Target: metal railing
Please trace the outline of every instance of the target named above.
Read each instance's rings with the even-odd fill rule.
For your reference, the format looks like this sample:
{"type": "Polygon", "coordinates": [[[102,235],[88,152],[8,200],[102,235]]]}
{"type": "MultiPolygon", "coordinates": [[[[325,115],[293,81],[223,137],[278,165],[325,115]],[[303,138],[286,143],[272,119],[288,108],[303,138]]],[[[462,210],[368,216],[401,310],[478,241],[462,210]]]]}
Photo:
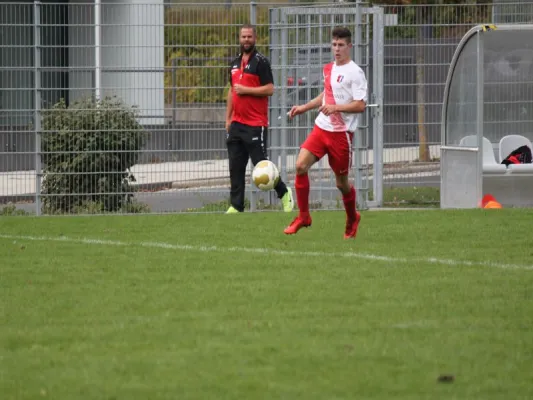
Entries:
{"type": "MultiPolygon", "coordinates": [[[[120,196],[131,194],[139,204],[114,210],[121,213],[136,210],[158,212],[180,212],[192,209],[220,211],[228,197],[228,169],[225,145],[224,116],[227,87],[228,63],[238,52],[238,31],[241,24],[255,20],[258,32],[258,48],[269,56],[271,31],[270,9],[288,5],[262,2],[210,4],[188,3],[168,3],[158,0],[145,3],[107,3],[103,0],[97,3],[0,3],[0,202],[23,202],[29,211],[41,213],[40,201],[56,195],[42,191],[41,178],[46,179],[46,168],[40,172],[44,153],[56,151],[70,152],[68,143],[59,150],[43,149],[40,136],[48,133],[42,123],[45,113],[63,98],[68,106],[88,97],[118,96],[127,106],[136,105],[136,118],[145,134],[129,171],[136,178],[120,196]]],[[[508,23],[525,23],[531,20],[531,5],[518,2],[486,5],[384,6],[385,18],[383,120],[383,161],[384,205],[408,202],[433,205],[438,199],[439,171],[440,120],[444,86],[449,65],[456,47],[465,31],[479,23],[489,23],[498,18],[508,23]],[[428,190],[418,194],[420,186],[428,190]]],[[[255,209],[276,209],[276,202],[270,195],[258,194],[253,197],[255,209]]],[[[287,77],[287,82],[277,82],[276,88],[298,88],[302,82],[287,77]]],[[[81,197],[91,200],[100,190],[95,186],[81,197]]],[[[91,165],[89,173],[110,167],[91,165]]],[[[320,193],[315,203],[317,208],[331,208],[320,203],[320,193]]],[[[284,161],[290,171],[293,159],[284,161]]],[[[331,26],[323,25],[325,36],[331,26]]],[[[97,204],[91,212],[102,211],[97,204]]],[[[80,136],[88,134],[80,128],[80,136]]],[[[76,212],[84,212],[79,204],[76,212]]]]}

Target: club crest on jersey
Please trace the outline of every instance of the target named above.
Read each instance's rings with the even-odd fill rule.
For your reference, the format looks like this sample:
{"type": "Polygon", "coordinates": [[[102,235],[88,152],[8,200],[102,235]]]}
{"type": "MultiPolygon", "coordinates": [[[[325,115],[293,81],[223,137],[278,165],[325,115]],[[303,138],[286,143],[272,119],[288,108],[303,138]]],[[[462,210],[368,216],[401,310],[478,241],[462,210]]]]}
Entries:
{"type": "Polygon", "coordinates": [[[338,83],[341,83],[343,81],[344,77],[343,75],[338,75],[337,80],[338,83]]]}

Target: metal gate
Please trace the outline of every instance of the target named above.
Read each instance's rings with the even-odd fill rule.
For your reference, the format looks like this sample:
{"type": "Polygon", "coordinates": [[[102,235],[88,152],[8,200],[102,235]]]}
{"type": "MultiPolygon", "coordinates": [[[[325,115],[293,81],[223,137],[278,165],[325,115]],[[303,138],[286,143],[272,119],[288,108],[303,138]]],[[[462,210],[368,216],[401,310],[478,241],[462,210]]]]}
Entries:
{"type": "MultiPolygon", "coordinates": [[[[382,206],[382,158],[383,146],[382,133],[383,123],[382,119],[384,16],[383,9],[379,7],[366,7],[359,3],[348,6],[343,5],[283,7],[270,9],[270,56],[276,89],[271,101],[271,130],[271,158],[278,163],[283,180],[290,180],[294,175],[296,158],[300,145],[312,128],[317,111],[312,111],[292,120],[287,119],[287,113],[293,105],[305,103],[317,96],[323,89],[322,72],[323,65],[332,61],[331,48],[331,31],[334,26],[341,25],[348,27],[352,33],[353,50],[352,59],[364,70],[369,84],[368,108],[360,118],[359,130],[354,135],[354,162],[350,176],[354,179],[359,209],[382,206]]],[[[310,170],[311,187],[310,202],[312,207],[323,209],[343,208],[336,185],[334,174],[330,171],[327,159],[323,159],[310,170]]]]}

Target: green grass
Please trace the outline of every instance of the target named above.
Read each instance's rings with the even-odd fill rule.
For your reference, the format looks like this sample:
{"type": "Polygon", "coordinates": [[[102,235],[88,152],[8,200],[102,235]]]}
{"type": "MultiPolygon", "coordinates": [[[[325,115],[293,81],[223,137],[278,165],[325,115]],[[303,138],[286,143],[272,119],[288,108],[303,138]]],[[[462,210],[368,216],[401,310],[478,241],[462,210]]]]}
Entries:
{"type": "Polygon", "coordinates": [[[236,215],[167,215],[79,217],[5,217],[0,220],[0,391],[2,399],[353,399],[528,399],[533,397],[532,375],[533,351],[533,261],[532,210],[505,210],[364,212],[357,241],[343,241],[343,212],[313,212],[313,226],[287,238],[281,231],[293,216],[280,213],[247,213],[236,215]],[[440,374],[454,374],[454,383],[437,383],[440,374]],[[455,261],[449,263],[430,261],[430,257],[455,261]]]}
{"type": "Polygon", "coordinates": [[[440,188],[436,187],[422,186],[416,187],[387,187],[383,189],[383,202],[385,206],[390,207],[439,207],[440,203],[440,188]]]}
{"type": "MultiPolygon", "coordinates": [[[[385,187],[383,191],[383,203],[384,207],[396,207],[403,208],[407,207],[418,208],[437,208],[440,204],[440,188],[436,187],[421,186],[419,187],[385,187]]],[[[186,210],[186,212],[225,212],[230,205],[229,200],[226,200],[207,204],[202,207],[186,210]]],[[[256,210],[280,210],[280,205],[277,201],[273,204],[266,204],[262,199],[258,199],[256,206],[256,210]]],[[[322,202],[309,203],[310,210],[319,209],[324,209],[322,202]]],[[[335,209],[339,210],[343,210],[342,197],[339,193],[335,206],[334,204],[335,209]]],[[[245,199],[245,210],[250,210],[250,203],[248,199],[245,199]]],[[[370,191],[368,199],[373,201],[373,191],[370,191]]]]}

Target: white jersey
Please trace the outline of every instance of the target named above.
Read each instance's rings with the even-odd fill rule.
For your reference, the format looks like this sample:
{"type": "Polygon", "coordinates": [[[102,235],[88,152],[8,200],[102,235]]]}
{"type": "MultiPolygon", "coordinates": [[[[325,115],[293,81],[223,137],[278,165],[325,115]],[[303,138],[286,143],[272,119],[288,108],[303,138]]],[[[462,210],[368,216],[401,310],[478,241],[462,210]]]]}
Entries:
{"type": "MultiPolygon", "coordinates": [[[[364,72],[353,60],[348,63],[338,67],[334,62],[325,65],[323,69],[324,87],[324,94],[322,104],[347,104],[355,100],[362,100],[367,101],[367,81],[364,72]]],[[[359,113],[349,113],[339,112],[326,116],[321,111],[315,120],[315,124],[323,130],[334,132],[353,132],[357,129],[358,123],[359,113]]]]}

